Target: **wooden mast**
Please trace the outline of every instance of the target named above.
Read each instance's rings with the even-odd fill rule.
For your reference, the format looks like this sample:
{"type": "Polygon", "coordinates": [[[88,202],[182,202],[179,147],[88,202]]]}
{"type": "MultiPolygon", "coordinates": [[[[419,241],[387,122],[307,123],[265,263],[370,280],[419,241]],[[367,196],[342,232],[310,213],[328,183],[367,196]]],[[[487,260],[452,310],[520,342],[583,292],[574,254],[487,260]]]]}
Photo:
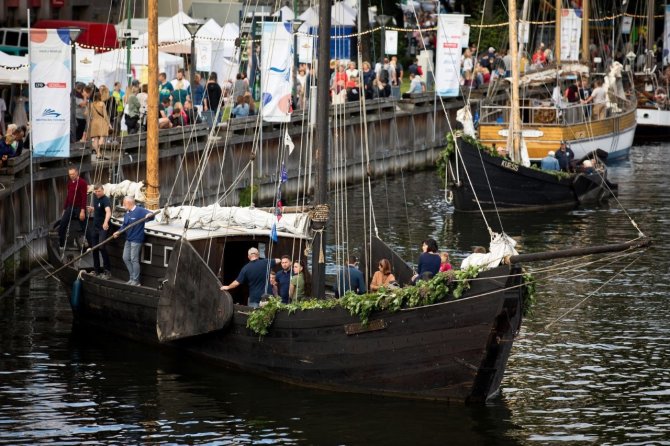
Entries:
{"type": "Polygon", "coordinates": [[[517,9],[516,0],[508,0],[509,19],[508,23],[510,48],[512,63],[511,111],[510,128],[510,136],[512,144],[512,156],[513,160],[519,163],[521,162],[520,139],[520,130],[521,132],[519,105],[519,90],[520,62],[519,58],[517,28],[518,30],[517,9]]]}
{"type": "Polygon", "coordinates": [[[589,21],[590,17],[590,0],[584,0],[582,6],[582,62],[586,64],[590,64],[590,53],[589,49],[590,41],[590,25],[589,21]]]}
{"type": "Polygon", "coordinates": [[[555,46],[554,53],[557,66],[560,66],[561,62],[561,24],[562,4],[562,0],[556,0],[555,5],[555,12],[556,16],[555,23],[555,46]]]}
{"type": "Polygon", "coordinates": [[[153,210],[158,209],[160,196],[158,144],[158,103],[159,99],[158,88],[158,44],[157,29],[158,25],[157,14],[157,0],[148,0],[148,87],[147,118],[146,159],[146,207],[153,210]]]}
{"type": "MultiPolygon", "coordinates": [[[[330,100],[329,95],[329,71],[330,49],[331,19],[331,0],[319,0],[319,37],[318,42],[317,89],[316,134],[316,144],[314,155],[316,162],[316,174],[314,192],[314,205],[320,207],[327,204],[328,195],[329,119],[330,100]]],[[[325,221],[318,221],[313,217],[312,226],[315,231],[312,254],[312,296],[316,298],[325,298],[325,251],[326,247],[325,228],[325,221]]]]}
{"type": "Polygon", "coordinates": [[[654,24],[654,0],[647,0],[647,30],[645,38],[646,38],[646,46],[645,69],[650,71],[654,65],[653,42],[655,33],[654,24]]]}

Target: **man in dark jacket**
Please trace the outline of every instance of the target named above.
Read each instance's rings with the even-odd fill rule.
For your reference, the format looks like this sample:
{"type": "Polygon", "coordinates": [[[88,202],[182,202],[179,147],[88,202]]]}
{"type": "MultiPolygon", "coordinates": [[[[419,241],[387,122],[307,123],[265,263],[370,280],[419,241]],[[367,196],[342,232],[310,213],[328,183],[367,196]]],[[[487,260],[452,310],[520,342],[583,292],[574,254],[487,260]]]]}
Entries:
{"type": "Polygon", "coordinates": [[[575,157],[574,153],[567,145],[565,141],[561,141],[560,149],[555,153],[555,158],[558,160],[560,168],[563,171],[568,172],[572,171],[572,166],[571,164],[575,157]]]}
{"type": "Polygon", "coordinates": [[[349,257],[347,267],[339,271],[337,275],[337,285],[336,294],[338,297],[343,295],[350,290],[358,294],[365,294],[367,290],[366,284],[362,273],[357,267],[358,259],[353,255],[349,257]]]}

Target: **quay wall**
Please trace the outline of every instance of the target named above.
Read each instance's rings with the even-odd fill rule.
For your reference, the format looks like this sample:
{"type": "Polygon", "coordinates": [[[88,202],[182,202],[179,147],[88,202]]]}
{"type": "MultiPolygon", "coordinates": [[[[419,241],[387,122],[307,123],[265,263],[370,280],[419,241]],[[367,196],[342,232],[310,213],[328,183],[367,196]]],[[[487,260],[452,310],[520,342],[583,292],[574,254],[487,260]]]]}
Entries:
{"type": "MultiPolygon", "coordinates": [[[[222,204],[237,205],[242,195],[249,195],[253,170],[254,202],[258,205],[271,205],[276,194],[282,162],[288,175],[288,181],[281,187],[285,205],[295,205],[298,194],[312,189],[314,180],[310,142],[316,139],[307,114],[295,112],[290,123],[263,123],[255,116],[230,120],[212,129],[205,124],[160,131],[159,140],[161,205],[193,204],[207,206],[223,195],[222,204]],[[284,142],[287,131],[296,149],[289,155],[284,142]]],[[[24,153],[13,165],[0,171],[0,280],[14,280],[28,268],[46,260],[45,237],[50,227],[61,215],[66,190],[67,168],[72,164],[79,166],[82,175],[89,182],[145,181],[145,134],[127,136],[105,148],[105,156],[111,159],[100,162],[92,159],[90,145],[72,144],[70,158],[37,158],[32,160],[32,185],[29,153],[24,153]],[[31,195],[34,211],[31,217],[31,195]]],[[[433,166],[451,125],[456,125],[455,112],[464,104],[460,101],[445,102],[444,110],[439,102],[435,109],[433,93],[427,93],[399,100],[387,99],[368,101],[366,109],[362,110],[357,102],[331,107],[330,150],[329,160],[330,184],[354,184],[369,175],[373,177],[420,169],[433,166]]]]}

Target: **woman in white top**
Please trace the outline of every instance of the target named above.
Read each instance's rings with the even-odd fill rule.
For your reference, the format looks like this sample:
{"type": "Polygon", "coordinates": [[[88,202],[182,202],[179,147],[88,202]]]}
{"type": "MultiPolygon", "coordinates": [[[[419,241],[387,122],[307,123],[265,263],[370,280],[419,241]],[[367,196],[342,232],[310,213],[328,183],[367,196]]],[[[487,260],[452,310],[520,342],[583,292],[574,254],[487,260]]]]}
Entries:
{"type": "Polygon", "coordinates": [[[349,80],[353,77],[359,77],[359,71],[356,67],[356,63],[352,61],[348,62],[348,67],[346,71],[347,77],[349,80]]]}
{"type": "Polygon", "coordinates": [[[594,88],[590,95],[586,100],[582,100],[582,103],[587,104],[585,103],[593,102],[593,111],[592,118],[598,120],[606,118],[606,107],[607,93],[603,85],[603,81],[599,79],[596,82],[596,88],[594,88]]]}

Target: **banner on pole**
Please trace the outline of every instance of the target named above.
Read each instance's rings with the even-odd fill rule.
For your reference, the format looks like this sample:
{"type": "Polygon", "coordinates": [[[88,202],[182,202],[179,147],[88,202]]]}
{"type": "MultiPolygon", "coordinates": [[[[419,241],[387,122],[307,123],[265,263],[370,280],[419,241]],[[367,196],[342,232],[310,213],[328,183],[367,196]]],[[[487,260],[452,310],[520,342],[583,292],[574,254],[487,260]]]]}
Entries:
{"type": "Polygon", "coordinates": [[[212,41],[200,41],[196,40],[195,44],[196,56],[196,71],[201,71],[208,72],[212,71],[212,41]]]}
{"type": "Polygon", "coordinates": [[[665,5],[665,15],[663,37],[663,64],[664,66],[670,63],[670,5],[665,5]]]}
{"type": "Polygon", "coordinates": [[[461,43],[461,48],[468,48],[469,46],[470,31],[470,27],[467,23],[463,25],[461,43]]]}
{"type": "Polygon", "coordinates": [[[581,10],[571,9],[562,9],[561,26],[561,49],[560,53],[562,61],[579,61],[579,56],[580,44],[582,28],[581,10]]]}
{"type": "Polygon", "coordinates": [[[385,53],[388,55],[397,55],[398,49],[398,32],[391,30],[392,31],[386,30],[385,33],[385,53]]]}
{"type": "Polygon", "coordinates": [[[263,22],[261,41],[261,105],[263,120],[270,122],[289,122],[291,115],[291,104],[293,61],[293,37],[290,23],[263,22]]]}
{"type": "Polygon", "coordinates": [[[461,49],[462,31],[464,23],[464,15],[454,14],[440,14],[438,17],[438,26],[436,64],[435,72],[436,94],[443,97],[455,97],[459,95],[461,63],[461,49]]]}
{"type": "Polygon", "coordinates": [[[94,49],[82,48],[78,46],[76,48],[76,81],[88,84],[93,82],[93,60],[95,51],[94,49]]]}
{"type": "Polygon", "coordinates": [[[30,93],[31,105],[31,111],[33,119],[31,132],[33,140],[33,157],[69,157],[70,151],[71,66],[70,39],[68,30],[42,29],[30,29],[31,77],[30,93]]]}
{"type": "Polygon", "coordinates": [[[314,52],[314,37],[310,36],[299,34],[297,38],[298,50],[298,57],[299,63],[303,63],[312,64],[315,57],[314,52]]]}

